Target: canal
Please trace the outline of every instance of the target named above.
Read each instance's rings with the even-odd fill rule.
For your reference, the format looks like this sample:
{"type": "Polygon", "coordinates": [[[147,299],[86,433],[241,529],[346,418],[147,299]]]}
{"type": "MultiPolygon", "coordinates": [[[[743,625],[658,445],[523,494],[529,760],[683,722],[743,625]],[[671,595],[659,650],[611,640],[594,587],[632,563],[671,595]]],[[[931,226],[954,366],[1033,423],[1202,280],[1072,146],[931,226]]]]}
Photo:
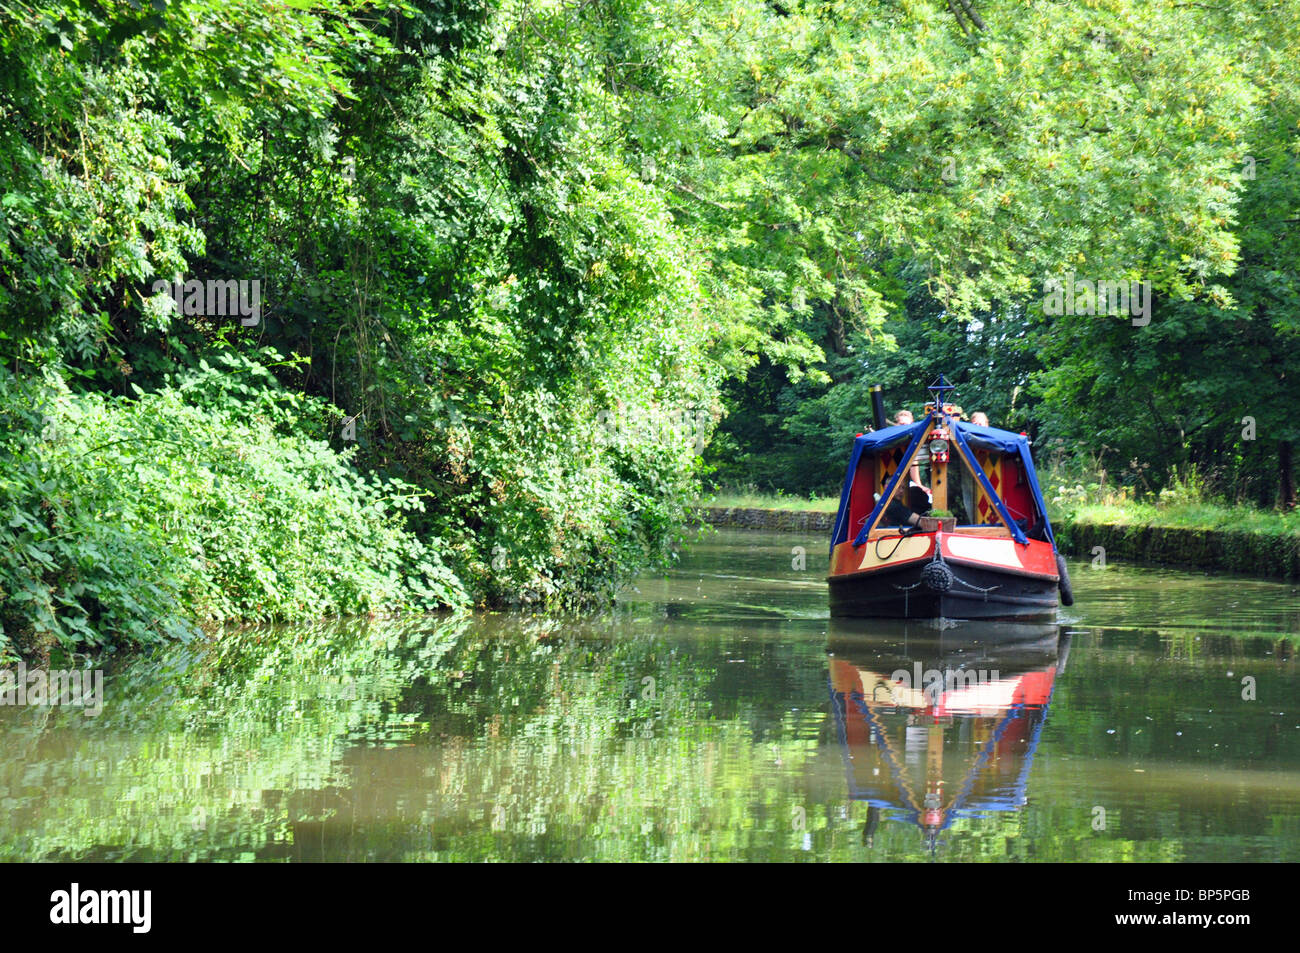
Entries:
{"type": "Polygon", "coordinates": [[[1,707],[0,858],[7,860],[188,860],[345,861],[383,860],[1300,861],[1300,682],[1295,659],[1300,593],[1292,584],[1115,565],[1070,564],[1078,600],[1057,626],[950,628],[827,620],[825,540],[819,536],[721,530],[690,546],[675,570],[640,577],[608,612],[589,616],[478,615],[243,629],[109,667],[99,716],[69,707],[1,707]]]}

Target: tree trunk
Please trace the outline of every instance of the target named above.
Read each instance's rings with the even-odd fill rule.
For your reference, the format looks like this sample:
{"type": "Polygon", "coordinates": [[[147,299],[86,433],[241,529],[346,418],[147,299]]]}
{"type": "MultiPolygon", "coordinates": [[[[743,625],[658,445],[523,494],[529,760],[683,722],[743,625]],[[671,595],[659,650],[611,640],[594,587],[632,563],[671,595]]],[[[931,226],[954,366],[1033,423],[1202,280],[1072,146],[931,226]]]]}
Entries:
{"type": "Polygon", "coordinates": [[[1293,508],[1296,503],[1296,490],[1292,460],[1292,445],[1290,441],[1279,441],[1279,471],[1281,506],[1285,509],[1293,508]]]}
{"type": "Polygon", "coordinates": [[[846,331],[843,319],[839,311],[832,306],[833,320],[831,326],[831,339],[833,352],[838,356],[842,357],[847,356],[848,352],[847,348],[846,331]]]}

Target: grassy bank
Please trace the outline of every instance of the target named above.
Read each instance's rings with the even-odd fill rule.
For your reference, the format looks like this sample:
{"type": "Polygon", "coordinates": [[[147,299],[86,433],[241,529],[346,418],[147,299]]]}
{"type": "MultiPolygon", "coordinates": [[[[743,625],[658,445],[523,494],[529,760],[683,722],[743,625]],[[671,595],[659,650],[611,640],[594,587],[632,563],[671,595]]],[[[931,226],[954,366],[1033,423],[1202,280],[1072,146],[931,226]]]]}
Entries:
{"type": "Polygon", "coordinates": [[[1051,514],[1054,523],[1069,523],[1118,526],[1139,526],[1257,534],[1273,536],[1294,536],[1300,533],[1300,513],[1207,503],[1192,503],[1163,507],[1155,504],[1130,502],[1122,504],[1085,504],[1051,514]]]}
{"type": "Polygon", "coordinates": [[[1103,559],[1109,564],[1127,563],[1184,567],[1247,574],[1255,576],[1300,579],[1300,534],[1226,526],[1219,528],[1136,523],[1092,522],[1086,516],[1063,519],[1056,526],[1057,546],[1065,553],[1086,558],[1103,559]]]}
{"type": "Polygon", "coordinates": [[[721,489],[710,495],[703,496],[695,502],[695,506],[726,509],[755,509],[797,512],[835,513],[838,509],[839,496],[821,496],[815,495],[804,497],[778,492],[774,494],[760,491],[751,486],[732,489],[721,489]]]}
{"type": "Polygon", "coordinates": [[[1215,497],[1198,471],[1191,467],[1177,474],[1158,494],[1108,482],[1105,474],[1073,473],[1047,467],[1041,480],[1060,548],[1069,554],[1115,561],[1182,566],[1284,578],[1300,578],[1300,513],[1290,510],[1263,508],[1215,497]]]}

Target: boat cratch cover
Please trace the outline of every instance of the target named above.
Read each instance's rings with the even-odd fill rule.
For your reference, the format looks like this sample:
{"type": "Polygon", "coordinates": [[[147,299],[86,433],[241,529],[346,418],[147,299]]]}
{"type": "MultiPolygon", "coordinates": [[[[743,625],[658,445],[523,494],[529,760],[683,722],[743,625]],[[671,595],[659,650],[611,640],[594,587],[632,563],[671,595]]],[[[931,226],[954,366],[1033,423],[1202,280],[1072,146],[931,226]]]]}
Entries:
{"type": "MultiPolygon", "coordinates": [[[[846,474],[830,548],[850,540],[850,534],[857,530],[853,540],[855,546],[865,542],[866,529],[874,523],[882,503],[891,497],[897,483],[907,477],[900,467],[889,474],[885,487],[870,486],[854,488],[855,480],[874,480],[875,467],[860,468],[863,456],[880,456],[885,451],[906,448],[899,459],[907,460],[930,426],[930,418],[924,418],[914,424],[896,425],[856,437],[846,474]],[[867,511],[865,501],[871,501],[871,508],[867,511]]],[[[1017,519],[1041,520],[1046,540],[1056,547],[1027,439],[1024,435],[996,428],[982,427],[949,418],[947,424],[964,459],[975,462],[977,458],[973,451],[984,451],[991,455],[1011,457],[1017,462],[1027,496],[1036,512],[1022,512],[1027,506],[1017,507],[1005,488],[995,488],[984,468],[976,463],[972,473],[983,492],[982,497],[998,513],[1018,544],[1027,544],[1028,540],[1017,519]]]]}

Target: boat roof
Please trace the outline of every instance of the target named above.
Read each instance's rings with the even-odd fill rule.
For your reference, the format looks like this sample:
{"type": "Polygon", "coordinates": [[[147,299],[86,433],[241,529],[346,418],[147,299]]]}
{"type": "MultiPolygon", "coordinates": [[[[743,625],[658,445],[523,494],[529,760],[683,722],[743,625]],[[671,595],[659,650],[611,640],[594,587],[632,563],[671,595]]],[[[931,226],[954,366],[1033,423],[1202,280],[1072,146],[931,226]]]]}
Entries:
{"type": "MultiPolygon", "coordinates": [[[[1028,449],[1029,441],[1025,435],[992,427],[981,427],[962,421],[954,421],[957,428],[971,445],[979,449],[996,450],[1005,453],[1019,453],[1022,446],[1028,449]]],[[[855,438],[854,454],[855,458],[863,452],[869,453],[909,442],[918,432],[923,432],[930,422],[927,417],[915,423],[897,425],[862,434],[855,438]]]]}
{"type": "MultiPolygon", "coordinates": [[[[956,429],[959,440],[974,449],[994,451],[1017,456],[1029,485],[1032,498],[1043,518],[1047,540],[1055,547],[1054,537],[1033,462],[1028,438],[1023,434],[991,427],[982,427],[946,416],[943,421],[956,429]]],[[[859,461],[863,454],[871,454],[900,445],[909,445],[920,438],[931,424],[931,416],[927,414],[915,423],[897,425],[858,435],[855,440],[842,490],[839,510],[831,538],[831,552],[838,543],[846,542],[852,536],[848,525],[850,493],[859,461]]],[[[1000,512],[1004,512],[1002,501],[991,487],[985,486],[1000,512]]],[[[1020,543],[1027,542],[1023,531],[1012,525],[1012,536],[1020,543]]],[[[878,503],[869,516],[868,525],[875,520],[878,503]]]]}

